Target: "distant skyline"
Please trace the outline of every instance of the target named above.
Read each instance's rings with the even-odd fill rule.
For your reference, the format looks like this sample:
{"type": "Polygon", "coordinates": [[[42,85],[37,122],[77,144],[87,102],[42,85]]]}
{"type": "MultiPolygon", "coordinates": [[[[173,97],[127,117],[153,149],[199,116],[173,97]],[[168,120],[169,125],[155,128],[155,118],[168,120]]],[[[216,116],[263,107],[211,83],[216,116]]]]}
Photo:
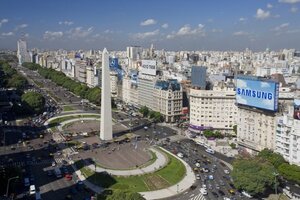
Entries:
{"type": "Polygon", "coordinates": [[[300,49],[300,0],[189,0],[185,1],[181,0],[113,0],[109,1],[93,0],[84,1],[72,0],[25,0],[2,0],[0,11],[0,49],[16,50],[18,40],[22,34],[26,37],[28,48],[53,49],[102,49],[106,46],[108,50],[125,50],[126,46],[135,45],[149,48],[152,42],[156,49],[177,50],[243,50],[247,48],[256,51],[264,50],[268,48],[275,50],[286,48],[300,49]]]}

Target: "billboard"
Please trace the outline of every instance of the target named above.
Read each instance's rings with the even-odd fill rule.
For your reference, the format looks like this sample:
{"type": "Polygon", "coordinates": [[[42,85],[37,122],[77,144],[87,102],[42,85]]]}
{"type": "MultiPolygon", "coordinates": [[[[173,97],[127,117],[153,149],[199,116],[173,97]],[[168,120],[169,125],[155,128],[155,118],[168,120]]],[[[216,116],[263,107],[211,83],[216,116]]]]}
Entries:
{"type": "Polygon", "coordinates": [[[262,109],[273,111],[277,111],[278,107],[279,84],[276,82],[269,80],[262,80],[257,77],[238,76],[237,78],[236,89],[236,102],[239,104],[245,105],[262,109]]]}
{"type": "Polygon", "coordinates": [[[152,75],[156,75],[156,61],[154,60],[142,60],[140,68],[140,72],[143,74],[152,75]]]}

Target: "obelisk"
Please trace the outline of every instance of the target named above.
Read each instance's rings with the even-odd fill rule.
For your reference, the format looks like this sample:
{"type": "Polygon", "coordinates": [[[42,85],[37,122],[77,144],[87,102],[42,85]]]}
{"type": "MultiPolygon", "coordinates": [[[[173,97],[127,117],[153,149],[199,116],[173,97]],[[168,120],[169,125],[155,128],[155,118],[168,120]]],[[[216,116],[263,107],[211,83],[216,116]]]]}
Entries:
{"type": "Polygon", "coordinates": [[[100,133],[100,138],[103,140],[110,140],[113,138],[112,127],[112,119],[111,102],[111,98],[110,79],[109,60],[109,56],[108,52],[105,47],[102,53],[102,79],[101,100],[101,112],[100,133]]]}

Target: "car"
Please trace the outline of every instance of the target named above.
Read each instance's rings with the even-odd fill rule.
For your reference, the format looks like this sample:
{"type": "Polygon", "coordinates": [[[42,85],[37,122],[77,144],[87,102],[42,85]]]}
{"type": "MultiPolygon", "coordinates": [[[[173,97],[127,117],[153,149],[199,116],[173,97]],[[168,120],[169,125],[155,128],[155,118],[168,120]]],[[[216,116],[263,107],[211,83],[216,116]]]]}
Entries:
{"type": "Polygon", "coordinates": [[[207,168],[202,168],[203,170],[203,172],[208,173],[209,171],[209,169],[207,168]]]}
{"type": "Polygon", "coordinates": [[[218,190],[218,193],[222,196],[226,195],[225,194],[222,190],[218,190]]]}
{"type": "Polygon", "coordinates": [[[209,184],[208,187],[209,190],[212,190],[213,188],[211,184],[209,184]]]}
{"type": "Polygon", "coordinates": [[[177,155],[179,158],[183,158],[184,157],[182,153],[179,152],[177,155]]]}
{"type": "Polygon", "coordinates": [[[209,180],[213,180],[214,178],[214,176],[213,175],[209,175],[208,178],[209,180]]]}
{"type": "Polygon", "coordinates": [[[35,185],[30,185],[29,193],[30,195],[34,195],[36,192],[35,185]]]}
{"type": "Polygon", "coordinates": [[[206,188],[201,188],[200,191],[202,195],[207,195],[208,194],[206,188]]]}
{"type": "Polygon", "coordinates": [[[15,150],[16,148],[13,146],[11,146],[11,150],[15,150]]]}
{"type": "Polygon", "coordinates": [[[56,165],[56,162],[54,160],[51,165],[53,167],[57,166],[56,165]]]}
{"type": "Polygon", "coordinates": [[[216,184],[215,187],[218,191],[220,188],[219,184],[216,184]]]}
{"type": "Polygon", "coordinates": [[[219,197],[218,193],[217,193],[213,191],[212,192],[213,196],[216,198],[218,198],[219,197]]]}
{"type": "Polygon", "coordinates": [[[254,197],[250,195],[250,194],[243,190],[241,193],[243,193],[241,194],[249,198],[253,198],[254,197]]]}
{"type": "Polygon", "coordinates": [[[229,170],[225,169],[224,172],[225,174],[229,174],[230,173],[229,170]]]}
{"type": "Polygon", "coordinates": [[[68,174],[66,174],[65,177],[66,180],[71,181],[72,179],[72,175],[68,174]]]}
{"type": "Polygon", "coordinates": [[[220,180],[220,185],[223,186],[225,185],[224,181],[220,180]]]}
{"type": "Polygon", "coordinates": [[[197,162],[195,165],[196,167],[200,167],[200,163],[197,162]]]}
{"type": "Polygon", "coordinates": [[[235,190],[231,189],[228,190],[228,191],[231,195],[235,195],[235,190]]]}
{"type": "Polygon", "coordinates": [[[49,176],[49,177],[53,176],[53,174],[52,170],[48,170],[47,172],[47,176],[49,176]]]}
{"type": "Polygon", "coordinates": [[[200,174],[196,174],[196,179],[198,180],[202,179],[201,178],[200,174]]]}

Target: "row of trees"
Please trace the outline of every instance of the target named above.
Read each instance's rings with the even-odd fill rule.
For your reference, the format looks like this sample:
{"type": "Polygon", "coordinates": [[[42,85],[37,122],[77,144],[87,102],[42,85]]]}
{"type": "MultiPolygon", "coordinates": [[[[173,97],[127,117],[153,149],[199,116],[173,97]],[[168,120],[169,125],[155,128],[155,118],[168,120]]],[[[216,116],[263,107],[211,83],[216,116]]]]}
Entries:
{"type": "Polygon", "coordinates": [[[155,120],[153,121],[159,122],[163,121],[163,117],[160,112],[158,112],[151,110],[146,106],[144,106],[140,108],[139,111],[143,116],[144,117],[150,117],[148,118],[155,120]]]}
{"type": "Polygon", "coordinates": [[[218,131],[206,130],[204,132],[203,130],[203,135],[207,138],[223,138],[225,137],[221,134],[222,133],[218,131]]]}
{"type": "Polygon", "coordinates": [[[21,90],[27,87],[28,83],[27,79],[20,74],[5,61],[0,61],[0,77],[1,75],[0,83],[0,87],[9,88],[16,88],[17,90],[21,90]]]}
{"type": "Polygon", "coordinates": [[[300,167],[295,165],[291,165],[287,163],[281,155],[273,152],[269,150],[265,149],[259,153],[256,157],[249,159],[237,159],[233,164],[233,170],[231,174],[236,188],[247,191],[250,195],[259,195],[265,193],[269,189],[275,189],[279,184],[280,178],[276,177],[278,176],[290,181],[300,184],[300,167]]]}
{"type": "Polygon", "coordinates": [[[44,68],[39,65],[40,64],[30,63],[23,63],[23,66],[31,70],[38,71],[38,73],[42,76],[47,79],[49,79],[54,82],[59,86],[61,86],[65,88],[84,99],[88,99],[89,101],[98,105],[100,105],[101,99],[101,90],[99,87],[89,88],[87,85],[74,80],[68,77],[62,72],[57,71],[53,69],[44,68]]]}

